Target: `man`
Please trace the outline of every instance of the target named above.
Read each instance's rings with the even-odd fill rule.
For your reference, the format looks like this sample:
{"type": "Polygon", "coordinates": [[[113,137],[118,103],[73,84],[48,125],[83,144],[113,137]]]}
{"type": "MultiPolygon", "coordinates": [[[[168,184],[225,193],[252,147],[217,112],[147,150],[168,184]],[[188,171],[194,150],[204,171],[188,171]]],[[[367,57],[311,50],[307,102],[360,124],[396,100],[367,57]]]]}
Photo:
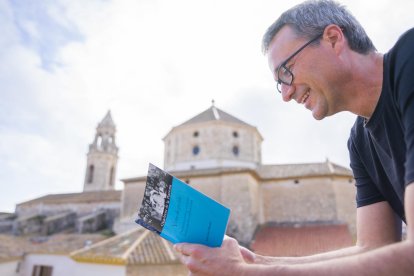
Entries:
{"type": "Polygon", "coordinates": [[[226,238],[221,248],[212,248],[191,244],[177,244],[175,249],[182,254],[182,261],[194,275],[414,275],[414,184],[414,134],[414,29],[402,35],[395,46],[385,56],[377,52],[361,26],[343,6],[331,1],[307,1],[285,12],[267,31],[263,40],[263,48],[268,57],[268,62],[280,93],[285,101],[295,100],[311,111],[314,118],[318,120],[342,111],[350,111],[358,116],[352,129],[348,144],[352,169],[355,177],[357,190],[357,241],[355,246],[336,251],[306,257],[288,258],[274,258],[257,255],[238,245],[237,240],[226,238]],[[401,220],[407,223],[407,240],[401,241],[401,220]]]}

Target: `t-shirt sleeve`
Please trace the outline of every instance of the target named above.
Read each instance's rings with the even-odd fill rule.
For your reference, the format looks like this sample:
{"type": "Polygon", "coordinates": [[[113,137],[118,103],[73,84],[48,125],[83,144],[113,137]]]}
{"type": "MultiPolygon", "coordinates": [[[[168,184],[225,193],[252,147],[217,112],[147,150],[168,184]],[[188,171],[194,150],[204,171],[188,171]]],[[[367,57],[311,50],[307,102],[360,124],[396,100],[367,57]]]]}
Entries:
{"type": "Polygon", "coordinates": [[[362,162],[355,145],[354,137],[351,132],[351,136],[348,141],[348,148],[350,156],[350,165],[355,179],[356,193],[356,203],[358,208],[368,205],[383,201],[385,201],[385,199],[380,192],[376,186],[367,172],[366,168],[362,162]]]}
{"type": "Polygon", "coordinates": [[[414,182],[414,28],[402,36],[398,44],[398,50],[394,56],[395,60],[395,73],[393,77],[394,88],[396,92],[396,102],[401,115],[401,119],[404,131],[404,137],[406,148],[405,177],[405,185],[407,185],[414,182]]]}

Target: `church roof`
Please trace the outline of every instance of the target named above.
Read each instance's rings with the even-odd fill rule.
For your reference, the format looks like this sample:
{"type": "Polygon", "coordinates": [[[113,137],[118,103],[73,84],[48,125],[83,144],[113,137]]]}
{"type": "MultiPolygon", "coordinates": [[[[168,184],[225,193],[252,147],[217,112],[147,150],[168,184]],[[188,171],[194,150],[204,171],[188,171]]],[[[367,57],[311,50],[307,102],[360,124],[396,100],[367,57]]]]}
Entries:
{"type": "Polygon", "coordinates": [[[335,250],[354,245],[352,237],[346,224],[313,224],[309,225],[267,225],[259,229],[254,238],[250,246],[251,249],[258,254],[274,256],[284,256],[288,257],[312,255],[315,254],[335,250]]]}
{"type": "Polygon", "coordinates": [[[111,111],[109,110],[103,119],[99,124],[98,126],[99,128],[104,127],[108,127],[115,128],[115,124],[114,123],[111,115],[111,111]]]}
{"type": "Polygon", "coordinates": [[[75,260],[80,262],[109,264],[120,265],[137,265],[160,264],[172,264],[179,263],[178,255],[173,248],[172,244],[163,239],[158,235],[137,225],[137,228],[123,234],[118,235],[87,248],[72,252],[71,257],[75,260]]]}
{"type": "Polygon", "coordinates": [[[333,163],[328,160],[326,162],[318,163],[292,164],[270,165],[262,165],[258,167],[257,172],[262,179],[285,178],[304,177],[308,177],[326,175],[347,176],[352,177],[352,172],[351,170],[341,166],[333,163]]]}
{"type": "Polygon", "coordinates": [[[192,118],[181,124],[180,126],[198,123],[204,122],[215,121],[222,121],[240,124],[244,125],[251,126],[245,122],[229,114],[214,106],[214,103],[211,107],[192,118]]]}
{"type": "Polygon", "coordinates": [[[121,199],[121,195],[122,191],[113,190],[111,191],[92,191],[79,193],[57,194],[51,194],[28,201],[16,205],[19,206],[24,206],[42,203],[45,204],[60,204],[81,203],[104,202],[112,202],[117,201],[118,203],[121,199]]]}

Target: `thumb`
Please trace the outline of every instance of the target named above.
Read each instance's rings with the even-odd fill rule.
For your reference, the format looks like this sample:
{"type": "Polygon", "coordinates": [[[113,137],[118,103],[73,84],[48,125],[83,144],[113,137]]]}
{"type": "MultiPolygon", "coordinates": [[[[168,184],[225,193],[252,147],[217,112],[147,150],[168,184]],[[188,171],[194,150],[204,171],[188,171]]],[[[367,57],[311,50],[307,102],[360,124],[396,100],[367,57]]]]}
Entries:
{"type": "Polygon", "coordinates": [[[178,243],[174,245],[174,249],[178,252],[184,255],[190,256],[197,248],[201,247],[202,246],[198,244],[186,243],[178,243]]]}

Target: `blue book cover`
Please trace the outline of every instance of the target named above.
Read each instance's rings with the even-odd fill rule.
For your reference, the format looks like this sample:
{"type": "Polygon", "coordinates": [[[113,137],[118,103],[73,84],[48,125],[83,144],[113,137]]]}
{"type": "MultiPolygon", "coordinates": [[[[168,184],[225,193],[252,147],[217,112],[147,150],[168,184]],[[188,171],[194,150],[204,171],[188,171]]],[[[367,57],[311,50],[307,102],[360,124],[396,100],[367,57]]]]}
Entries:
{"type": "Polygon", "coordinates": [[[157,233],[162,237],[173,243],[187,242],[192,243],[203,244],[212,247],[220,247],[224,237],[230,214],[230,209],[226,207],[195,189],[182,181],[150,163],[147,178],[144,195],[136,222],[146,228],[157,233]]]}

